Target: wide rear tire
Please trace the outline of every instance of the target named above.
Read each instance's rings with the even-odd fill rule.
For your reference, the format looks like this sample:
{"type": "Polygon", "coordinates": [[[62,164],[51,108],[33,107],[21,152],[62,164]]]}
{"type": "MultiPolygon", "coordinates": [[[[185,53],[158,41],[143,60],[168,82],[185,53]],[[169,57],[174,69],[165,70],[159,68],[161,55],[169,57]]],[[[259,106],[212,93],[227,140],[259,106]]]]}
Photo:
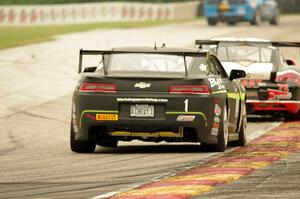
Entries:
{"type": "Polygon", "coordinates": [[[279,12],[277,11],[275,15],[274,13],[274,17],[270,20],[270,24],[275,26],[278,25],[279,21],[279,12]]]}
{"type": "Polygon", "coordinates": [[[238,140],[235,142],[233,143],[237,146],[246,146],[248,142],[246,131],[247,122],[247,118],[246,107],[244,104],[244,108],[243,108],[241,116],[242,116],[242,121],[240,129],[238,133],[238,140]]]}
{"type": "Polygon", "coordinates": [[[71,124],[70,137],[70,147],[73,152],[82,153],[93,153],[95,151],[96,145],[93,141],[89,140],[85,141],[79,141],[75,140],[75,134],[72,126],[71,124]]]}
{"type": "Polygon", "coordinates": [[[261,21],[262,21],[261,17],[261,13],[260,9],[257,9],[253,17],[253,18],[250,23],[252,25],[260,25],[261,21]]]}
{"type": "Polygon", "coordinates": [[[207,18],[208,25],[211,26],[216,26],[218,22],[216,19],[212,18],[207,18]]]}

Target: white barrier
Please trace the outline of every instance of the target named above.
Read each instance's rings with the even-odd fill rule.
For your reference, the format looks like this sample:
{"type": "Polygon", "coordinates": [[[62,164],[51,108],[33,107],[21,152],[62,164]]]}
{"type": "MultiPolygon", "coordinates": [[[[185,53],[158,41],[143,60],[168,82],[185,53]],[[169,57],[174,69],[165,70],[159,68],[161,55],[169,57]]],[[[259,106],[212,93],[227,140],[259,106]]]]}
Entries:
{"type": "Polygon", "coordinates": [[[154,4],[150,3],[141,3],[119,2],[114,3],[94,3],[72,4],[46,5],[0,6],[0,25],[38,25],[61,24],[88,23],[104,22],[125,21],[159,20],[160,19],[170,20],[175,19],[187,19],[196,17],[199,2],[171,3],[158,3],[154,4]]]}

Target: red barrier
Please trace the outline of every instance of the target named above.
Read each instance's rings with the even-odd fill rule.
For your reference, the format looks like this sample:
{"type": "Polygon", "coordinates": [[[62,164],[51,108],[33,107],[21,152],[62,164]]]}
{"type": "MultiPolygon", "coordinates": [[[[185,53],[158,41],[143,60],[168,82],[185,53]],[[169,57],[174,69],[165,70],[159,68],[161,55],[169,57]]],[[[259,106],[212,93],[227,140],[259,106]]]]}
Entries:
{"type": "Polygon", "coordinates": [[[8,22],[13,23],[15,20],[16,15],[15,14],[13,9],[10,9],[8,16],[8,22]]]}
{"type": "Polygon", "coordinates": [[[21,10],[20,17],[20,22],[23,23],[27,20],[27,14],[25,10],[23,10],[25,9],[21,10]]]}
{"type": "Polygon", "coordinates": [[[0,22],[3,22],[5,18],[5,15],[3,10],[1,8],[0,13],[0,22]]]}
{"type": "Polygon", "coordinates": [[[31,15],[30,19],[31,23],[36,22],[38,17],[38,13],[34,10],[31,10],[31,15]]]}

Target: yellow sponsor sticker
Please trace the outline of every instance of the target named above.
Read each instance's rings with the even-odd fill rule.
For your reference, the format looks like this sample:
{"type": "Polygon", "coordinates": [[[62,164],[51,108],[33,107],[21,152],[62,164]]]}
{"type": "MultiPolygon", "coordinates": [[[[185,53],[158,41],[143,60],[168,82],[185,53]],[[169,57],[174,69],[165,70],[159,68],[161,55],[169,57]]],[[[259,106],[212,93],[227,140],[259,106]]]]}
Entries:
{"type": "Polygon", "coordinates": [[[96,114],[96,120],[101,121],[117,121],[118,119],[118,114],[96,114]]]}

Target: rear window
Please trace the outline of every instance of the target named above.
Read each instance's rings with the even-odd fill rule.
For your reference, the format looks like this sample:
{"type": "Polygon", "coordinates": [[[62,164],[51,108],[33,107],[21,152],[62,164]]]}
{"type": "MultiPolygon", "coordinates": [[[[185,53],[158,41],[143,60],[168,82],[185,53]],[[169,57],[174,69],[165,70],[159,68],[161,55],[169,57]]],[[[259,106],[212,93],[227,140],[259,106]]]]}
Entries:
{"type": "Polygon", "coordinates": [[[169,54],[145,53],[117,53],[111,55],[107,68],[107,75],[125,75],[146,76],[150,75],[165,76],[186,76],[186,67],[188,76],[201,76],[206,75],[206,58],[203,56],[185,56],[169,54]]]}
{"type": "Polygon", "coordinates": [[[268,63],[272,62],[272,50],[271,48],[256,46],[241,45],[238,45],[234,46],[220,46],[218,49],[218,55],[220,60],[223,61],[242,61],[261,62],[268,63]]]}

